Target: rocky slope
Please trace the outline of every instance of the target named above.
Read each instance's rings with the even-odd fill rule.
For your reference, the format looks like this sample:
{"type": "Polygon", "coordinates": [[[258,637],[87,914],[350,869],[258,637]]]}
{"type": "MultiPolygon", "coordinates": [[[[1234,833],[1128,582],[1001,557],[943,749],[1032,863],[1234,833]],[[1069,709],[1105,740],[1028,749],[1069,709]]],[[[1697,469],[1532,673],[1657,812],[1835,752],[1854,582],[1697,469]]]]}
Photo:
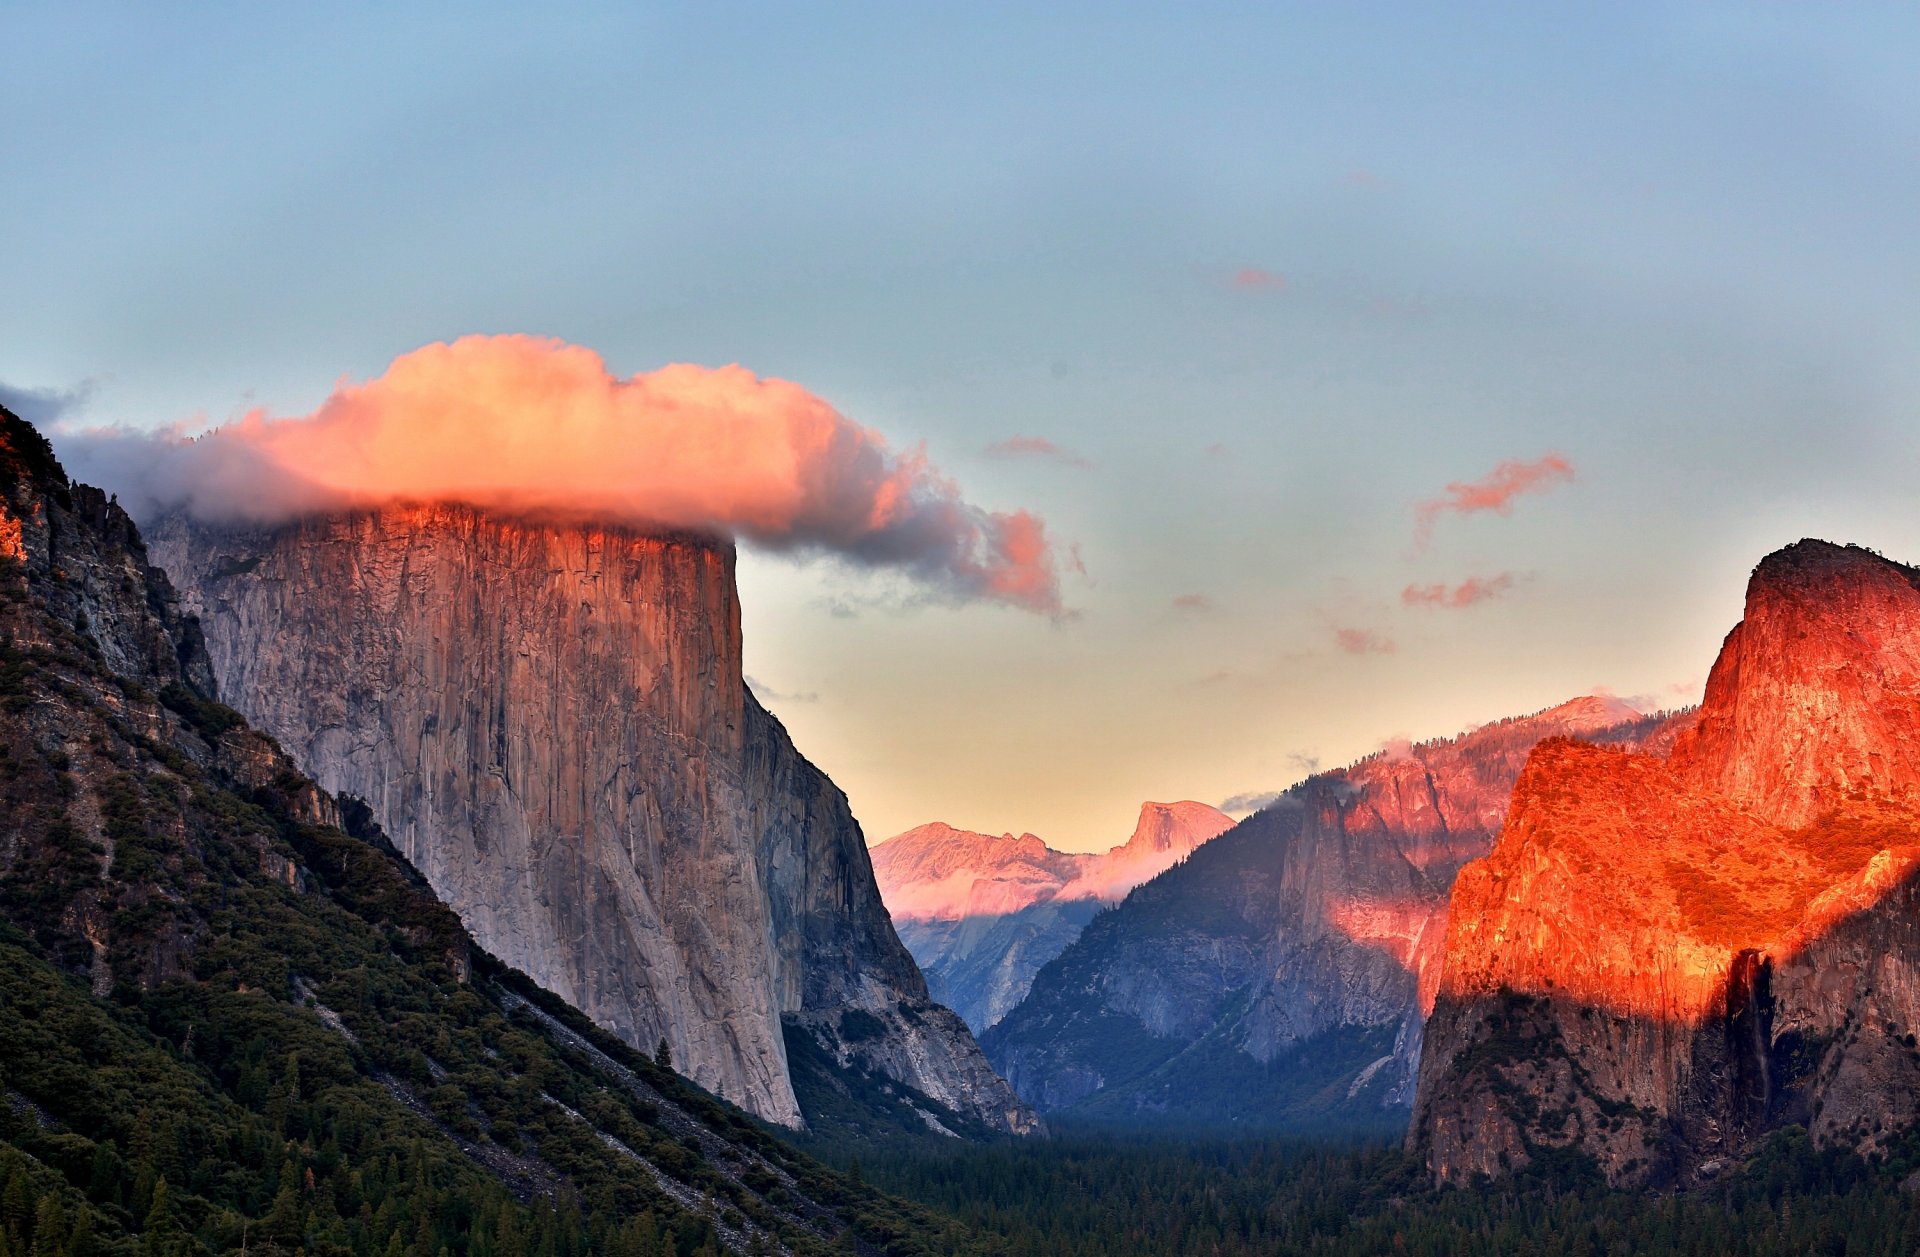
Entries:
{"type": "Polygon", "coordinates": [[[1116,901],[1233,825],[1231,818],[1204,803],[1144,803],[1129,841],[1104,853],[1056,852],[1032,835],[994,837],[937,823],[917,827],[873,847],[872,858],[880,889],[902,939],[921,966],[939,999],[960,1014],[977,1033],[992,1025],[1023,999],[1040,967],[1064,951],[1103,904],[1116,901]]]}
{"type": "Polygon", "coordinates": [[[124,513],[97,489],[69,483],[37,432],[0,408],[0,1087],[0,1159],[14,1168],[6,1232],[24,1251],[23,1224],[36,1225],[33,1252],[382,1251],[552,1247],[655,1252],[663,1234],[686,1252],[711,1241],[732,1252],[878,1252],[856,1236],[898,1237],[898,1207],[802,1158],[484,953],[383,836],[304,777],[279,747],[214,699],[214,675],[200,636],[124,513]],[[37,1217],[22,1218],[13,1190],[41,1198],[37,1217]]]}
{"type": "Polygon", "coordinates": [[[1729,636],[1713,669],[1698,721],[1665,758],[1550,742],[1537,749],[1518,783],[1510,824],[1489,856],[1464,870],[1456,884],[1442,986],[1428,1029],[1411,1142],[1442,1180],[1500,1173],[1560,1148],[1591,1156],[1616,1183],[1708,1178],[1769,1128],[1804,1123],[1817,1143],[1872,1151],[1920,1116],[1920,872],[1920,573],[1863,550],[1805,541],[1769,556],[1753,572],[1744,619],[1729,636]]]}
{"type": "Polygon", "coordinates": [[[1585,698],[1451,739],[1422,743],[1311,778],[1092,921],[1074,944],[1039,974],[1027,999],[982,1039],[987,1051],[1020,1093],[1042,1110],[1066,1109],[1115,1120],[1306,1125],[1397,1122],[1411,1101],[1424,1007],[1433,995],[1452,879],[1463,863],[1489,851],[1526,753],[1542,738],[1570,734],[1613,743],[1668,739],[1684,718],[1641,717],[1612,699],[1585,698]]]}
{"type": "Polygon", "coordinates": [[[927,1122],[1029,1131],[1035,1119],[991,1071],[960,1019],[935,1003],[889,922],[845,796],[803,757],[743,684],[732,546],[703,538],[500,518],[457,505],[417,505],[305,520],[273,528],[213,528],[173,518],[154,528],[154,551],[200,616],[226,699],[280,740],[330,791],[358,797],[485,946],[644,1050],[664,1039],[687,1075],[771,1121],[795,1127],[804,1121],[788,1058],[794,1034],[856,1075],[872,1072],[929,1099],[927,1122]]]}

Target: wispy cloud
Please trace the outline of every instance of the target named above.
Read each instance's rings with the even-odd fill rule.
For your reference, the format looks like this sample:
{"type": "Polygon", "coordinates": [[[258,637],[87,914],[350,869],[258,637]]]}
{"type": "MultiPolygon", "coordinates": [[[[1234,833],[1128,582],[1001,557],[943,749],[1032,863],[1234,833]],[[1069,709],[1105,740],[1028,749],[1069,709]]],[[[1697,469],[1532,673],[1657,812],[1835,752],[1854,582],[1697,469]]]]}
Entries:
{"type": "Polygon", "coordinates": [[[1254,812],[1273,805],[1283,797],[1284,791],[1266,791],[1262,792],[1246,792],[1232,795],[1218,803],[1218,810],[1231,814],[1241,814],[1254,812]]]}
{"type": "Polygon", "coordinates": [[[1245,291],[1259,291],[1276,292],[1285,290],[1288,285],[1287,277],[1282,273],[1255,266],[1247,266],[1235,271],[1230,280],[1230,286],[1245,291]]]}
{"type": "Polygon", "coordinates": [[[1491,577],[1470,577],[1454,587],[1443,583],[1409,585],[1402,590],[1401,601],[1405,606],[1453,610],[1462,609],[1499,596],[1514,584],[1515,578],[1512,572],[1503,572],[1491,577]]]}
{"type": "Polygon", "coordinates": [[[35,426],[43,428],[65,417],[86,403],[93,390],[93,384],[90,380],[70,389],[40,389],[15,386],[0,380],[0,405],[35,426]]]}
{"type": "Polygon", "coordinates": [[[819,700],[818,692],[789,692],[778,690],[750,676],[745,676],[744,681],[757,697],[765,701],[775,703],[813,703],[819,700]]]}
{"type": "Polygon", "coordinates": [[[1335,642],[1343,652],[1356,655],[1393,653],[1396,649],[1396,644],[1391,638],[1370,629],[1355,627],[1335,627],[1335,642]]]}
{"type": "Polygon", "coordinates": [[[1177,610],[1195,612],[1205,612],[1214,609],[1214,602],[1205,594],[1195,592],[1177,595],[1172,600],[1172,606],[1177,610]]]}
{"type": "Polygon", "coordinates": [[[987,457],[998,459],[1033,458],[1053,461],[1067,467],[1088,468],[1094,466],[1089,459],[1046,438],[1037,436],[1016,435],[986,446],[984,452],[987,457]]]}
{"type": "Polygon", "coordinates": [[[1468,515],[1486,511],[1507,514],[1514,499],[1526,493],[1544,491],[1559,483],[1574,480],[1575,472],[1572,463],[1563,455],[1551,453],[1532,461],[1512,459],[1502,461],[1486,476],[1476,481],[1450,482],[1441,496],[1416,504],[1416,548],[1424,548],[1430,539],[1435,522],[1443,514],[1468,515]]]}

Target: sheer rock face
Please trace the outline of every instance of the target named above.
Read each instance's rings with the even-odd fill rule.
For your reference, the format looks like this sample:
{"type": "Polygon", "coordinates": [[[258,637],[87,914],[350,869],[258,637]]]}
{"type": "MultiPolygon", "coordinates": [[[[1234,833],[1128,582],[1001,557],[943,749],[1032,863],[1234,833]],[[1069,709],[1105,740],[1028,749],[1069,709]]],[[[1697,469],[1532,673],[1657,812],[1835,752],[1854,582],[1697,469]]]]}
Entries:
{"type": "Polygon", "coordinates": [[[1459,867],[1490,849],[1526,753],[1542,738],[1570,734],[1620,741],[1669,738],[1684,718],[1644,718],[1614,700],[1589,697],[1447,740],[1416,744],[1311,778],[1090,923],[1077,942],[1039,974],[1027,999],[983,1038],[990,1056],[1021,1094],[1044,1110],[1090,1103],[1110,1117],[1181,1113],[1232,1121],[1304,1122],[1404,1109],[1411,1101],[1423,1016],[1437,986],[1449,891],[1459,867]],[[1238,1070],[1248,1088],[1202,1114],[1201,1093],[1238,1070]],[[1288,1081],[1321,1070],[1321,1081],[1304,1096],[1288,1081]]]}
{"type": "Polygon", "coordinates": [[[1674,763],[1690,784],[1725,796],[1785,827],[1805,826],[1855,794],[1920,806],[1920,572],[1856,548],[1804,540],[1769,556],[1757,567],[1749,586],[1745,618],[1729,635],[1711,675],[1700,723],[1675,749],[1674,763]]]}
{"type": "Polygon", "coordinates": [[[664,1037],[684,1074],[776,1123],[802,1123],[787,1066],[782,1018],[813,1034],[843,1062],[860,1061],[1001,1129],[1031,1122],[952,1015],[936,1007],[883,910],[858,827],[840,790],[803,758],[743,684],[732,546],[698,537],[504,519],[456,505],[426,505],[307,520],[278,527],[211,527],[169,519],[152,529],[154,552],[200,615],[227,701],[280,740],[332,792],[357,796],[487,948],[645,1050],[664,1037]],[[883,1026],[850,1039],[840,1034],[841,1017],[857,1009],[883,1026]]]}
{"type": "Polygon", "coordinates": [[[872,856],[878,883],[902,938],[927,975],[939,999],[959,1013],[976,1032],[985,1031],[1024,998],[1037,971],[1067,947],[1103,904],[1114,902],[1234,825],[1231,817],[1201,802],[1144,803],[1130,840],[1103,853],[1056,852],[1032,834],[996,837],[937,823],[920,826],[874,846],[872,856]]]}
{"type": "Polygon", "coordinates": [[[1536,748],[1516,788],[1511,819],[1490,856],[1463,869],[1455,886],[1442,985],[1427,1031],[1411,1142],[1443,1181],[1504,1172],[1553,1147],[1590,1153],[1616,1183],[1708,1178],[1759,1134],[1790,1121],[1807,1125],[1818,1142],[1871,1149],[1920,1114],[1920,913],[1920,831],[1911,732],[1920,726],[1920,574],[1863,551],[1804,541],[1762,561],[1749,588],[1746,618],[1725,641],[1696,726],[1678,738],[1670,759],[1549,741],[1536,748]]]}

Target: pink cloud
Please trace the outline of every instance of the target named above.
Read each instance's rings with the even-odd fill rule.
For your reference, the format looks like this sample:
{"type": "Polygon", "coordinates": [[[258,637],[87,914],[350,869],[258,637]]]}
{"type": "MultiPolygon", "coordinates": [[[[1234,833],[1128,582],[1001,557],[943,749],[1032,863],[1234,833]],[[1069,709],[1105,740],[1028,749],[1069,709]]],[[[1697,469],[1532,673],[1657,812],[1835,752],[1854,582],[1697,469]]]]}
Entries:
{"type": "Polygon", "coordinates": [[[1513,499],[1525,493],[1545,490],[1560,482],[1574,480],[1575,472],[1570,460],[1559,454],[1550,453],[1532,462],[1514,459],[1503,460],[1485,477],[1478,481],[1449,483],[1441,497],[1420,502],[1416,506],[1416,546],[1423,547],[1429,541],[1436,518],[1445,513],[1466,515],[1486,511],[1509,514],[1513,499]]]}
{"type": "Polygon", "coordinates": [[[1043,437],[1017,435],[988,445],[983,452],[990,458],[1003,459],[1027,457],[1053,460],[1070,467],[1087,468],[1092,466],[1090,460],[1043,437]]]}
{"type": "Polygon", "coordinates": [[[1444,583],[1421,585],[1409,585],[1402,591],[1401,598],[1403,604],[1410,607],[1430,607],[1440,609],[1462,609],[1497,596],[1512,586],[1515,578],[1509,571],[1487,578],[1471,577],[1456,586],[1450,587],[1444,583]]]}
{"type": "Polygon", "coordinates": [[[774,551],[827,554],[903,572],[944,598],[994,601],[1047,614],[1062,611],[1055,560],[1042,519],[1026,511],[994,512],[975,505],[915,447],[900,451],[799,385],[732,366],[674,365],[620,379],[594,351],[550,338],[475,335],[413,350],[367,383],[341,382],[313,414],[274,418],[259,412],[200,436],[107,429],[63,434],[61,452],[76,472],[116,490],[137,516],[180,510],[205,519],[274,522],[306,514],[413,501],[451,500],[503,511],[722,533],[774,551]]]}
{"type": "Polygon", "coordinates": [[[1231,279],[1231,286],[1241,290],[1258,291],[1282,291],[1287,287],[1288,282],[1284,274],[1258,267],[1243,267],[1235,272],[1231,279]]]}
{"type": "Polygon", "coordinates": [[[1214,605],[1213,601],[1202,593],[1185,593],[1172,598],[1172,606],[1176,609],[1186,611],[1201,612],[1213,610],[1214,605]]]}
{"type": "Polygon", "coordinates": [[[1335,631],[1335,640],[1340,649],[1346,653],[1359,655],[1393,653],[1397,647],[1393,640],[1372,630],[1354,627],[1337,627],[1335,631]]]}

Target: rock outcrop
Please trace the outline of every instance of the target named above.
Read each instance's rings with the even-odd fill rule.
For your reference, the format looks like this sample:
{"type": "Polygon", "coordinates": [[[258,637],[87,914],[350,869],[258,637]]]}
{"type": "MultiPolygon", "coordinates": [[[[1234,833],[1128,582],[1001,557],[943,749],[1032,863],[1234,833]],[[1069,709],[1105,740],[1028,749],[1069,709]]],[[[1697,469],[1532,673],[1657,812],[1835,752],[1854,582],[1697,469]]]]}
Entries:
{"type": "Polygon", "coordinates": [[[732,545],[700,537],[498,517],[455,504],[432,504],[307,519],[277,527],[210,527],[172,518],[152,528],[154,551],[200,616],[226,700],[279,739],[331,792],[358,797],[486,947],[645,1051],[664,1038],[683,1073],[771,1121],[795,1127],[805,1119],[789,1073],[786,1034],[803,1034],[840,1063],[887,1077],[960,1116],[998,1130],[1031,1130],[1034,1118],[991,1071],[959,1018],[931,1001],[880,900],[859,828],[842,793],[803,757],[743,683],[732,545]]]}
{"type": "Polygon", "coordinates": [[[1039,974],[1027,999],[982,1039],[988,1053],[1021,1094],[1044,1111],[1068,1108],[1108,1119],[1306,1126],[1358,1122],[1377,1127],[1399,1122],[1411,1102],[1424,1008],[1435,990],[1449,891],[1458,868],[1490,849],[1521,766],[1536,741],[1561,734],[1630,744],[1670,738],[1686,717],[1643,717],[1616,701],[1592,696],[1454,738],[1411,745],[1311,778],[1092,921],[1074,944],[1039,974]]]}
{"type": "Polygon", "coordinates": [[[960,1014],[978,1034],[1023,1000],[1037,971],[1067,947],[1104,904],[1115,902],[1233,825],[1231,817],[1201,802],[1144,803],[1130,840],[1103,853],[1056,852],[1032,834],[996,837],[935,823],[917,827],[874,846],[871,854],[880,889],[902,938],[922,968],[939,999],[960,1014]]]}
{"type": "Polygon", "coordinates": [[[1454,890],[1442,985],[1427,1029],[1411,1143],[1442,1181],[1501,1174],[1555,1151],[1590,1157],[1614,1183],[1681,1182],[1710,1177],[1762,1133],[1789,1123],[1805,1124],[1818,1144],[1872,1151],[1920,1115],[1920,812],[1920,573],[1861,550],[1807,540],[1768,557],[1753,572],[1744,620],[1725,640],[1697,720],[1665,757],[1553,741],[1537,747],[1516,788],[1510,822],[1491,853],[1462,871],[1454,890]]]}

